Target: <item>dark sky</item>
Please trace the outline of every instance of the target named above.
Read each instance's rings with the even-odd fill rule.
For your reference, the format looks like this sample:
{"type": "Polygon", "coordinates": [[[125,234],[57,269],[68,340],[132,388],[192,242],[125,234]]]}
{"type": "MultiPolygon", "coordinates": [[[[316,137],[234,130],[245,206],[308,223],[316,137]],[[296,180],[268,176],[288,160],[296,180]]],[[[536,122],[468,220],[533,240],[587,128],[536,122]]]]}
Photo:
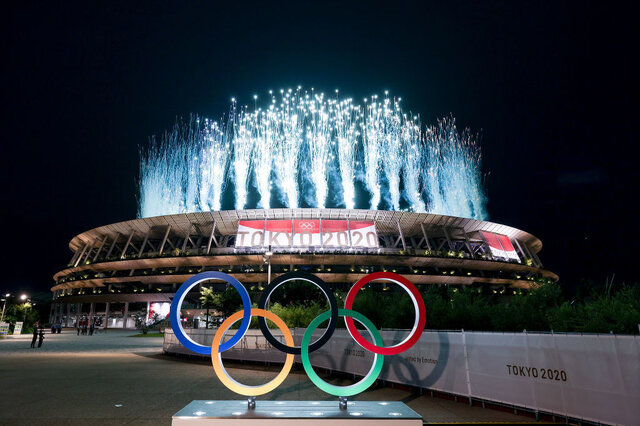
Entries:
{"type": "Polygon", "coordinates": [[[361,98],[387,89],[403,99],[404,107],[421,114],[424,124],[452,113],[460,126],[481,133],[490,220],[525,229],[543,240],[541,258],[548,268],[560,274],[563,285],[577,286],[586,278],[601,280],[615,272],[617,281],[633,279],[637,254],[635,187],[640,182],[637,161],[637,96],[638,12],[633,2],[440,2],[434,3],[260,2],[260,6],[248,3],[228,2],[170,6],[158,2],[40,3],[21,1],[6,5],[1,16],[3,123],[1,150],[3,247],[0,291],[47,290],[52,284],[52,275],[69,261],[68,241],[75,235],[97,226],[135,218],[139,147],[174,124],[177,117],[195,113],[216,118],[227,110],[231,96],[251,105],[253,94],[301,85],[361,98]]]}

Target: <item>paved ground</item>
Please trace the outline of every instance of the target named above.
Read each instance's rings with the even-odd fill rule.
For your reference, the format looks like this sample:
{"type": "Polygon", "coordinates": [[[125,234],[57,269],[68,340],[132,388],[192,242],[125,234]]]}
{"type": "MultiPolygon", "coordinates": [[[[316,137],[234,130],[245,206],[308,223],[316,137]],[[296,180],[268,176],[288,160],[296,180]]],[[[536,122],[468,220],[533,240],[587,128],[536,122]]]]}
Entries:
{"type": "MultiPolygon", "coordinates": [[[[76,336],[75,332],[65,332],[59,335],[47,334],[42,349],[30,349],[30,336],[12,337],[0,340],[0,424],[170,424],[172,415],[194,399],[243,399],[232,394],[217,379],[209,362],[162,355],[162,338],[130,338],[133,332],[113,331],[92,336],[76,336]]],[[[419,395],[403,390],[381,387],[358,395],[357,400],[401,400],[423,416],[427,423],[446,423],[493,422],[514,423],[533,422],[531,418],[446,400],[419,395]]],[[[335,400],[314,386],[302,370],[291,373],[282,385],[272,393],[257,399],[280,400],[335,400]]],[[[237,381],[252,385],[262,384],[274,377],[277,369],[255,366],[230,365],[226,368],[237,381]]]]}

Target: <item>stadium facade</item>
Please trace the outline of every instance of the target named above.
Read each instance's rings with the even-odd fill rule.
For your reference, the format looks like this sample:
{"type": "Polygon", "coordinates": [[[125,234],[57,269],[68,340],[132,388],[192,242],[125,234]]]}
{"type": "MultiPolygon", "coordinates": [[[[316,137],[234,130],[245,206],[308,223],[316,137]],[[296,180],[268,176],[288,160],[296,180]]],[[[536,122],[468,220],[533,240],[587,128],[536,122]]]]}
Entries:
{"type": "MultiPolygon", "coordinates": [[[[143,315],[148,318],[154,313],[164,317],[178,286],[195,273],[208,270],[218,270],[232,275],[255,293],[279,274],[294,270],[311,271],[337,290],[347,289],[360,278],[373,271],[390,271],[403,275],[417,285],[475,286],[480,289],[506,294],[529,289],[538,283],[558,280],[557,275],[545,269],[538,256],[543,244],[533,235],[512,227],[486,221],[424,213],[346,209],[283,208],[263,210],[233,210],[179,214],[138,219],[103,226],[78,234],[68,243],[73,255],[67,267],[55,274],[50,321],[73,327],[84,317],[104,327],[133,328],[143,315]]],[[[199,317],[197,299],[193,300],[192,319],[199,317]]]]}

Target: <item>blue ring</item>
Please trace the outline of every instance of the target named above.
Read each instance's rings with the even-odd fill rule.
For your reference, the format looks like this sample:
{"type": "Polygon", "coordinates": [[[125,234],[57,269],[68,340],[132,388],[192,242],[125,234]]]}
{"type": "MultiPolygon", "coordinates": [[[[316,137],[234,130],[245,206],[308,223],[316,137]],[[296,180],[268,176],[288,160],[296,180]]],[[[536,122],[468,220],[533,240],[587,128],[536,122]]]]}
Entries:
{"type": "Polygon", "coordinates": [[[180,319],[180,311],[185,295],[196,285],[203,281],[214,279],[222,280],[232,285],[239,293],[241,297],[244,311],[244,315],[239,328],[232,338],[219,346],[219,352],[223,352],[234,346],[245,334],[251,322],[251,303],[249,295],[244,286],[237,280],[233,277],[224,273],[216,271],[207,271],[195,275],[184,282],[177,291],[172,301],[170,309],[170,318],[171,326],[175,335],[178,339],[185,347],[193,352],[204,355],[211,355],[211,346],[200,345],[187,336],[182,327],[180,319]]]}

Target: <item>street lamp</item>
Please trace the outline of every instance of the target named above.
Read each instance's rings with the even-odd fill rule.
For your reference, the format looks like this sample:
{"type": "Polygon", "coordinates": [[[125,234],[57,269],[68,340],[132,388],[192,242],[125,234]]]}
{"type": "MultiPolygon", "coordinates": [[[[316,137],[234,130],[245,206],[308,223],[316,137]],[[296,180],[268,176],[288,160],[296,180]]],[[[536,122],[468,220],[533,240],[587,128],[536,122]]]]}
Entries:
{"type": "MultiPolygon", "coordinates": [[[[264,253],[263,258],[264,262],[267,263],[268,267],[268,273],[267,286],[271,281],[271,257],[273,256],[273,252],[272,251],[271,246],[269,246],[267,251],[264,253]]],[[[267,303],[267,309],[269,309],[270,305],[270,299],[267,303]]]]}
{"type": "Polygon", "coordinates": [[[7,301],[10,295],[10,293],[6,293],[8,294],[5,294],[4,304],[3,307],[2,314],[0,318],[0,322],[3,322],[4,318],[4,317],[6,306],[7,301]]]}
{"type": "MultiPolygon", "coordinates": [[[[22,294],[20,297],[20,300],[25,303],[27,303],[31,301],[30,300],[26,294],[22,294]]],[[[26,306],[24,311],[23,322],[27,323],[26,322],[27,308],[28,310],[31,306],[31,304],[29,303],[28,306],[26,306]]]]}
{"type": "Polygon", "coordinates": [[[268,251],[265,252],[263,258],[264,262],[268,264],[268,276],[267,283],[271,283],[271,258],[273,254],[271,250],[271,246],[270,245],[268,251]]]}

